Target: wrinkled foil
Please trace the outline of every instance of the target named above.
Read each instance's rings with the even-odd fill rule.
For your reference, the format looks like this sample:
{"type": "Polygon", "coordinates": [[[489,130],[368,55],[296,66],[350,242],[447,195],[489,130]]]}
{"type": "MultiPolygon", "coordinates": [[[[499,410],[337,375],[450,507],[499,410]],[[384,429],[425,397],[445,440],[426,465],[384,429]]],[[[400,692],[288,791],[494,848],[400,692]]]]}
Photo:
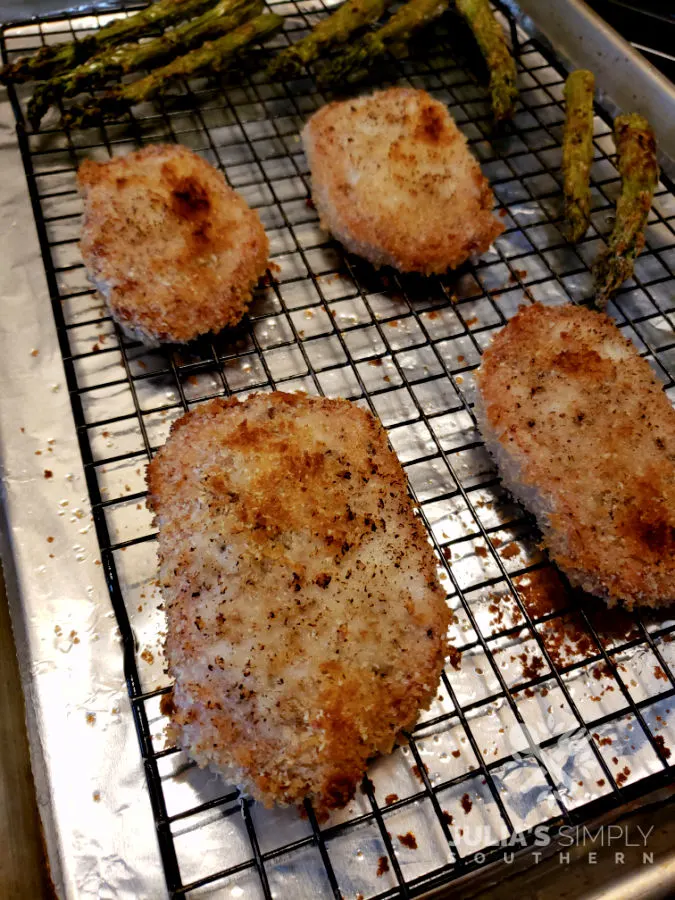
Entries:
{"type": "Polygon", "coordinates": [[[0,448],[3,500],[3,559],[26,706],[33,771],[52,877],[60,898],[162,898],[166,890],[139,746],[123,673],[120,639],[100,561],[74,423],[23,168],[18,150],[12,111],[4,93],[0,102],[0,244],[3,248],[0,280],[3,313],[0,319],[0,448]]]}

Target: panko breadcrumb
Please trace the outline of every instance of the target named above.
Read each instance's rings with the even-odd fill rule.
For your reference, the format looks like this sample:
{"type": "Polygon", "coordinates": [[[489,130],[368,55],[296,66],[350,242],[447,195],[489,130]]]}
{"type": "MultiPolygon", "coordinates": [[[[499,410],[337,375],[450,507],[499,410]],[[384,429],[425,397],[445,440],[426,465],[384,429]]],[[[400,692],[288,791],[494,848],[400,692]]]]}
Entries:
{"type": "Polygon", "coordinates": [[[456,268],[471,255],[485,252],[504,227],[492,212],[494,195],[447,108],[423,90],[392,88],[365,97],[331,103],[312,116],[301,133],[312,177],[312,196],[323,226],[350,250],[377,265],[390,265],[400,270],[432,274],[456,268]]]}
{"type": "Polygon", "coordinates": [[[85,159],[78,172],[79,187],[84,196],[84,221],[80,246],[89,277],[106,300],[113,317],[130,336],[152,346],[162,342],[186,342],[200,335],[238,324],[244,314],[256,284],[266,270],[269,246],[260,218],[226,182],[222,174],[195,153],[180,145],[153,145],[101,164],[85,159]]]}
{"type": "Polygon", "coordinates": [[[150,499],[159,529],[160,576],[168,614],[167,659],[175,685],[169,709],[172,735],[201,766],[211,764],[266,803],[298,804],[309,797],[320,817],[350,800],[371,756],[391,751],[401,730],[410,728],[434,696],[443,665],[450,614],[437,578],[435,558],[420,518],[414,515],[401,465],[387,444],[385,432],[373,417],[350,402],[276,393],[252,395],[245,401],[215,399],[199,406],[174,424],[168,443],[158,452],[148,468],[150,499]]]}
{"type": "Polygon", "coordinates": [[[573,583],[613,604],[620,600],[629,608],[638,603],[656,607],[675,602],[675,412],[648,364],[607,316],[577,306],[547,307],[537,304],[523,309],[499,332],[485,353],[478,374],[478,418],[486,444],[500,468],[506,486],[536,515],[548,552],[573,583]]]}

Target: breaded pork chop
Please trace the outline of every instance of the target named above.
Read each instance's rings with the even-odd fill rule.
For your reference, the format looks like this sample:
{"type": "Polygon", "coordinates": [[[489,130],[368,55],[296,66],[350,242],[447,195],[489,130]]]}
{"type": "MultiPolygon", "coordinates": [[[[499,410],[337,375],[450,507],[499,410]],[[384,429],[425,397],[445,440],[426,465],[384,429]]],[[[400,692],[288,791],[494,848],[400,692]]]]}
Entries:
{"type": "Polygon", "coordinates": [[[319,814],[344,805],[352,796],[371,756],[392,751],[398,732],[411,726],[434,695],[443,665],[449,614],[436,574],[435,559],[421,521],[413,513],[402,468],[387,444],[385,432],[373,417],[350,402],[276,393],[253,395],[241,404],[234,399],[208,401],[176,422],[169,439],[148,467],[149,498],[159,527],[160,574],[168,615],[166,648],[170,674],[175,680],[171,711],[173,736],[200,765],[212,764],[264,801],[297,804],[309,796],[319,814]]]}
{"type": "Polygon", "coordinates": [[[402,271],[440,273],[458,266],[471,255],[485,252],[504,227],[492,212],[494,195],[447,108],[424,91],[406,88],[392,88],[361,98],[331,103],[312,115],[301,134],[312,177],[312,196],[323,226],[353,252],[379,266],[388,264],[402,271]]]}
{"type": "Polygon", "coordinates": [[[478,374],[479,402],[476,406],[483,435],[509,490],[535,513],[551,556],[574,584],[607,599],[610,605],[621,600],[629,608],[638,603],[656,607],[675,601],[675,412],[647,363],[607,316],[575,306],[549,308],[536,304],[522,310],[499,332],[485,353],[478,374]]]}
{"type": "Polygon", "coordinates": [[[189,149],[178,145],[153,145],[102,164],[85,160],[78,171],[78,183],[84,197],[84,221],[80,247],[89,276],[107,302],[113,316],[128,334],[152,346],[162,342],[185,342],[201,334],[218,331],[241,321],[253,288],[266,269],[269,246],[260,218],[226,182],[222,174],[189,149]]]}

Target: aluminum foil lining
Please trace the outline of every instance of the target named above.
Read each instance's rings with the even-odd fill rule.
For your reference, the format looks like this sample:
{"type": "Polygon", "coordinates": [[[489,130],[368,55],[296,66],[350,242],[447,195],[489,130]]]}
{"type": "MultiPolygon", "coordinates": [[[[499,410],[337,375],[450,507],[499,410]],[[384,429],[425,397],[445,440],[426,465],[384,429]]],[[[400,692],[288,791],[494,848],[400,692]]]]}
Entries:
{"type": "Polygon", "coordinates": [[[0,376],[3,387],[0,402],[0,445],[3,488],[5,571],[15,574],[15,592],[8,583],[16,643],[25,694],[33,769],[52,875],[61,897],[160,898],[166,892],[140,752],[123,673],[120,639],[103,574],[61,358],[9,102],[0,101],[0,167],[3,173],[0,225],[3,254],[0,282],[3,310],[0,326],[0,376]]]}

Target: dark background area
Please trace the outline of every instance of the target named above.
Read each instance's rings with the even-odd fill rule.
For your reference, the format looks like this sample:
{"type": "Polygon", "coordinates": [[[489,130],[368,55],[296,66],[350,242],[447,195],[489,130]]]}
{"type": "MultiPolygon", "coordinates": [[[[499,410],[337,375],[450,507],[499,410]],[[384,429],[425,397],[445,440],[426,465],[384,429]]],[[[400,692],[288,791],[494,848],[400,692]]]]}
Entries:
{"type": "Polygon", "coordinates": [[[585,0],[588,4],[675,84],[675,0],[633,0],[585,0]]]}

